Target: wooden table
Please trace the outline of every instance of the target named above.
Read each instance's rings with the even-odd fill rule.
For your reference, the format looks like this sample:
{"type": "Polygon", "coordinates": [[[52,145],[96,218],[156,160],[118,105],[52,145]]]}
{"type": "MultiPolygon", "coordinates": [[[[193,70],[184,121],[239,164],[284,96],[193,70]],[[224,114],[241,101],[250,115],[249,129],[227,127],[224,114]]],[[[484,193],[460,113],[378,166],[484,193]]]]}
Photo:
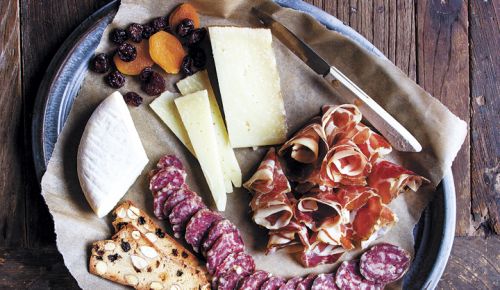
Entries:
{"type": "MultiPolygon", "coordinates": [[[[357,30],[382,51],[402,70],[469,124],[469,134],[453,165],[457,195],[457,220],[456,237],[450,260],[438,288],[445,289],[500,289],[500,215],[500,116],[500,0],[308,0],[313,4],[334,15],[357,30]]],[[[0,289],[21,289],[77,288],[77,284],[65,267],[55,247],[55,237],[52,219],[40,194],[32,163],[30,131],[32,111],[37,88],[52,57],[64,40],[76,26],[93,12],[105,4],[107,0],[66,0],[62,1],[18,0],[1,0],[0,5],[0,83],[2,87],[0,91],[0,289]]]]}

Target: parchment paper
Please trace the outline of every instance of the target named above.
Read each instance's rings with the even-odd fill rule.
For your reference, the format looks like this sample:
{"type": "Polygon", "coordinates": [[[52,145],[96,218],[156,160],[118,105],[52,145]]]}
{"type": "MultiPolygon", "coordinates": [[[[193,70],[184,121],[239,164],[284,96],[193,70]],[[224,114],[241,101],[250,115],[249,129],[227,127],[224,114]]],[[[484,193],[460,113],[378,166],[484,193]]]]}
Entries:
{"type": "MultiPolygon", "coordinates": [[[[339,68],[361,87],[417,137],[425,149],[420,153],[391,154],[392,159],[432,180],[432,185],[423,188],[417,193],[405,193],[391,203],[390,207],[396,212],[400,222],[382,239],[399,245],[413,253],[413,242],[412,230],[421,213],[432,197],[434,185],[438,184],[451,164],[464,140],[466,133],[466,124],[454,115],[436,99],[428,94],[388,61],[373,56],[347,38],[326,28],[307,15],[283,7],[275,16],[306,41],[324,57],[339,68]]],[[[122,286],[89,274],[88,269],[89,245],[96,240],[109,238],[112,234],[110,217],[99,219],[88,205],[80,188],[76,171],[76,152],[86,122],[97,105],[114,90],[104,84],[102,75],[88,72],[63,131],[60,135],[42,182],[42,193],[54,219],[58,250],[62,253],[66,265],[81,287],[87,289],[118,289],[122,286]]],[[[177,154],[187,167],[189,186],[202,195],[207,204],[212,204],[210,194],[197,161],[147,106],[153,98],[145,96],[145,104],[137,108],[129,107],[135,124],[150,160],[142,175],[123,198],[132,200],[152,216],[152,199],[145,173],[152,169],[158,159],[165,154],[177,154]]],[[[273,44],[278,63],[290,135],[310,118],[319,113],[321,105],[343,103],[329,86],[276,39],[273,44]]],[[[301,267],[289,253],[281,252],[267,256],[263,255],[268,233],[254,224],[250,218],[248,203],[252,197],[244,190],[238,189],[228,195],[228,206],[224,215],[236,224],[242,232],[247,248],[256,260],[257,267],[285,277],[310,273],[332,271],[337,265],[329,265],[308,269],[301,267]]],[[[250,13],[250,7],[262,1],[221,0],[215,1],[194,1],[194,5],[200,10],[202,26],[218,25],[261,26],[250,13]]],[[[115,19],[106,30],[97,51],[108,52],[112,49],[107,37],[109,30],[116,27],[125,27],[132,22],[145,23],[154,17],[167,15],[180,1],[148,0],[123,0],[115,19]]],[[[236,153],[245,180],[251,176],[268,148],[254,149],[237,149],[236,153]]],[[[125,93],[131,90],[140,92],[138,80],[127,76],[127,85],[118,91],[125,93]]],[[[177,91],[173,85],[179,77],[167,76],[169,91],[177,91]]]]}

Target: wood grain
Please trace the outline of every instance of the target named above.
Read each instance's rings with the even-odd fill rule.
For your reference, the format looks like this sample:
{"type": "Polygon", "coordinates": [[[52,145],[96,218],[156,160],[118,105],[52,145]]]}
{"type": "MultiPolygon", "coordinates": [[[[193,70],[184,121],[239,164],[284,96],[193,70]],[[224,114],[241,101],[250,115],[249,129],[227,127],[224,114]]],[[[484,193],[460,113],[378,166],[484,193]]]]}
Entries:
{"type": "Polygon", "coordinates": [[[471,131],[472,141],[471,145],[472,163],[472,203],[473,225],[479,232],[500,234],[500,104],[500,25],[499,21],[500,11],[500,1],[471,1],[470,31],[471,35],[471,79],[472,93],[471,97],[472,109],[471,131]]]}
{"type": "MultiPolygon", "coordinates": [[[[470,87],[469,80],[468,18],[468,11],[467,2],[460,0],[430,0],[428,1],[417,1],[416,19],[417,33],[417,52],[418,68],[417,81],[421,86],[445,105],[454,113],[469,124],[470,117],[469,94],[470,87]]],[[[463,236],[473,233],[470,221],[471,198],[470,191],[470,139],[468,135],[464,144],[459,152],[453,164],[457,201],[457,214],[456,235],[463,236]]]]}
{"type": "Polygon", "coordinates": [[[21,244],[25,242],[24,204],[25,200],[24,195],[23,161],[22,134],[22,111],[23,99],[21,95],[20,68],[19,6],[17,0],[2,0],[0,4],[0,46],[0,83],[2,87],[0,91],[0,214],[0,246],[21,244]]]}

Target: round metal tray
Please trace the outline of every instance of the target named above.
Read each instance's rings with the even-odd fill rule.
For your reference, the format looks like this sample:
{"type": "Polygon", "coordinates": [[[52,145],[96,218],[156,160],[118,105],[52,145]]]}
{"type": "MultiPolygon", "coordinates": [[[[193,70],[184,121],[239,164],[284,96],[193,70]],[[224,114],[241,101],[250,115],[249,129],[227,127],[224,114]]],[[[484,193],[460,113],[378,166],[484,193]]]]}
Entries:
{"type": "MultiPolygon", "coordinates": [[[[94,52],[106,27],[112,20],[119,6],[119,1],[113,1],[101,8],[87,19],[68,37],[54,57],[41,84],[37,94],[32,123],[32,132],[33,154],[38,178],[40,181],[52,153],[57,137],[62,130],[74,100],[79,90],[88,67],[88,63],[94,52]]],[[[456,210],[454,180],[450,170],[437,189],[434,200],[428,205],[414,231],[415,241],[415,258],[409,271],[404,279],[404,289],[431,289],[435,288],[443,272],[450,254],[454,236],[456,210]]],[[[377,48],[357,32],[334,17],[316,7],[299,0],[275,0],[282,6],[306,12],[330,29],[349,37],[378,57],[386,58],[377,48]]]]}

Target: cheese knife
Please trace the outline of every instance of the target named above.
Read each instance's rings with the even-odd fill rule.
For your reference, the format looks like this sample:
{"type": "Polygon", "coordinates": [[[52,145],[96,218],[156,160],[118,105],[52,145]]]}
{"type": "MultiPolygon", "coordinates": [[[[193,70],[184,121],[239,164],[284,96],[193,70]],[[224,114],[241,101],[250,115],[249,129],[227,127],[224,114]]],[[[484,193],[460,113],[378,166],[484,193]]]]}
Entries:
{"type": "Polygon", "coordinates": [[[272,4],[264,3],[264,4],[253,8],[252,12],[264,25],[271,29],[272,33],[300,59],[304,62],[314,71],[323,77],[327,82],[338,90],[340,87],[342,92],[341,97],[345,98],[347,102],[356,104],[365,118],[389,141],[395,150],[406,152],[420,152],[423,148],[416,138],[402,125],[383,108],[337,68],[329,64],[310,47],[305,42],[300,39],[281,23],[274,18],[272,10],[276,8],[272,4]]]}

